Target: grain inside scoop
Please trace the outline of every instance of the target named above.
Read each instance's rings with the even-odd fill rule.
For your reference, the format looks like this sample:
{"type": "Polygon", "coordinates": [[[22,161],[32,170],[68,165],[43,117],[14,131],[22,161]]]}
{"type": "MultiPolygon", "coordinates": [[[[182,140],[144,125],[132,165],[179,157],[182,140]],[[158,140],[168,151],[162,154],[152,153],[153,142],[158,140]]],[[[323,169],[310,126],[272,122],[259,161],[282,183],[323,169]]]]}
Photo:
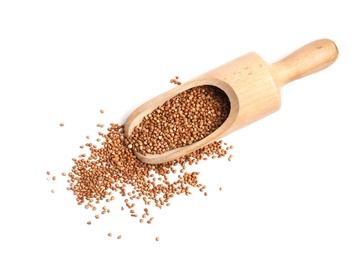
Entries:
{"type": "Polygon", "coordinates": [[[288,83],[322,70],[331,65],[338,58],[338,49],[333,41],[326,39],[321,39],[310,43],[297,50],[283,59],[273,64],[268,64],[257,54],[252,52],[244,55],[216,68],[197,77],[154,98],[143,104],[131,113],[125,124],[125,134],[127,138],[131,140],[132,133],[145,117],[167,101],[184,92],[197,87],[204,86],[212,86],[218,88],[223,91],[228,98],[230,107],[228,116],[222,124],[211,133],[202,139],[190,144],[170,150],[160,154],[143,153],[135,152],[136,155],[141,161],[152,164],[157,164],[175,160],[196,150],[235,131],[264,117],[278,110],[281,104],[280,88],[288,83]]]}

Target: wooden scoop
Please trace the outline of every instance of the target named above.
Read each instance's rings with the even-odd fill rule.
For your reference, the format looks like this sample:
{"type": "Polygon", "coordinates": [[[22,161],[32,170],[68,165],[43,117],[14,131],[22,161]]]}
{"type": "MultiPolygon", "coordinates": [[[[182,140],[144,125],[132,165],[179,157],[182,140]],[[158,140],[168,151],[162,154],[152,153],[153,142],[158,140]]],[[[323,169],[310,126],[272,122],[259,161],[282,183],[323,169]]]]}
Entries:
{"type": "Polygon", "coordinates": [[[175,160],[196,150],[235,131],[264,117],[278,110],[281,104],[280,88],[290,82],[322,70],[329,66],[337,59],[338,53],[337,47],[331,40],[325,39],[321,39],[310,43],[299,49],[285,58],[273,64],[268,64],[259,56],[255,53],[249,53],[201,75],[190,81],[174,88],[150,100],[139,107],[130,114],[125,124],[125,134],[129,139],[133,130],[143,119],[147,115],[167,101],[180,93],[197,86],[210,85],[220,88],[225,92],[230,101],[230,112],[228,117],[224,123],[216,130],[205,138],[187,146],[168,151],[162,154],[149,155],[145,155],[135,152],[136,156],[143,162],[151,164],[157,164],[175,160]]]}

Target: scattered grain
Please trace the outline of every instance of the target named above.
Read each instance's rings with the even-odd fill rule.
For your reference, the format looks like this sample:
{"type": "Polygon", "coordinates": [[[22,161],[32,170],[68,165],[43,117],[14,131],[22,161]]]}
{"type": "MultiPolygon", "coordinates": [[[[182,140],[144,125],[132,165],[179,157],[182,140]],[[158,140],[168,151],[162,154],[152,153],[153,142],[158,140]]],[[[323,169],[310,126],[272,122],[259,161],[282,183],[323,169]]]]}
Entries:
{"type": "Polygon", "coordinates": [[[53,189],[50,191],[53,193],[55,193],[55,190],[53,189]]]}
{"type": "Polygon", "coordinates": [[[122,237],[123,236],[119,235],[118,234],[117,239],[121,239],[122,237]]]}
{"type": "Polygon", "coordinates": [[[108,236],[111,237],[112,235],[112,233],[108,233],[108,236]]]}
{"type": "Polygon", "coordinates": [[[64,123],[60,123],[60,126],[63,127],[64,125],[64,123]]]}
{"type": "MultiPolygon", "coordinates": [[[[206,186],[199,183],[198,177],[200,173],[186,170],[186,166],[196,164],[208,158],[221,158],[226,156],[227,152],[222,141],[216,141],[174,161],[162,164],[152,165],[143,163],[134,155],[133,150],[145,153],[162,153],[171,149],[188,145],[202,139],[217,129],[226,119],[229,113],[229,101],[224,92],[214,86],[200,86],[184,92],[154,110],[151,114],[147,115],[141,124],[137,126],[129,141],[124,134],[124,126],[112,122],[106,132],[98,132],[103,140],[99,148],[91,143],[87,143],[79,147],[89,149],[88,156],[84,153],[77,158],[73,158],[73,165],[68,174],[68,184],[67,190],[72,191],[79,206],[85,203],[85,208],[98,209],[93,205],[115,200],[114,193],[126,198],[120,210],[129,209],[131,217],[138,218],[138,209],[134,202],[138,201],[147,206],[152,204],[160,209],[164,206],[170,206],[170,200],[177,195],[192,195],[192,189],[204,190],[206,186]],[[180,165],[181,170],[177,170],[180,165]]],[[[139,214],[139,222],[151,224],[154,218],[150,216],[149,208],[144,208],[144,214],[139,214]]],[[[103,215],[111,211],[101,205],[103,215]]],[[[172,83],[179,85],[178,76],[176,76],[172,83]]],[[[99,219],[99,215],[95,215],[95,219],[99,219]]],[[[207,197],[207,191],[203,194],[207,197]]],[[[96,141],[101,142],[99,137],[96,141]]],[[[90,139],[89,135],[85,138],[90,139]]]]}
{"type": "Polygon", "coordinates": [[[158,237],[156,237],[155,240],[158,241],[161,239],[158,237]]]}

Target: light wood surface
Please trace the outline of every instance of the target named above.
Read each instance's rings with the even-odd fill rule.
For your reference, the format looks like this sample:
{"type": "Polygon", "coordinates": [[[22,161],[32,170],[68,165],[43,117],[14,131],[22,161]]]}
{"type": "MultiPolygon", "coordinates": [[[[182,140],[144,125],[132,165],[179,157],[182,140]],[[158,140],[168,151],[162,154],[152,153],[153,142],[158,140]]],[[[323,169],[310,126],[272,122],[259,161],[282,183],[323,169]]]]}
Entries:
{"type": "Polygon", "coordinates": [[[208,136],[201,140],[190,145],[172,150],[160,155],[143,155],[139,153],[135,153],[138,158],[144,162],[152,164],[156,164],[174,160],[225,136],[270,114],[278,110],[281,104],[280,88],[291,81],[296,80],[324,69],[331,65],[337,59],[338,53],[338,49],[333,41],[326,39],[322,39],[309,43],[278,62],[271,64],[266,63],[260,56],[253,52],[242,56],[201,75],[190,81],[174,88],[150,100],[139,107],[130,114],[125,124],[125,136],[130,137],[133,130],[143,119],[144,117],[166,101],[186,90],[195,87],[205,85],[210,85],[215,86],[223,90],[229,98],[231,107],[229,116],[226,120],[218,129],[208,136]]]}

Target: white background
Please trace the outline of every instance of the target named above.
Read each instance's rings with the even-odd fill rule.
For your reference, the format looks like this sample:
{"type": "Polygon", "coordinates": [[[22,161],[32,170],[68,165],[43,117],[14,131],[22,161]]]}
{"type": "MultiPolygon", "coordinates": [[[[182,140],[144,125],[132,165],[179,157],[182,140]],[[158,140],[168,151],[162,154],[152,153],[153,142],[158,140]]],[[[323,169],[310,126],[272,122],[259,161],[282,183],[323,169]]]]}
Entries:
{"type": "Polygon", "coordinates": [[[0,259],[279,259],[361,259],[361,175],[360,76],[360,17],[357,1],[134,1],[9,1],[0,1],[0,62],[1,164],[0,259]],[[176,198],[169,208],[154,211],[155,218],[152,225],[140,224],[119,209],[121,201],[116,199],[110,206],[112,213],[98,221],[93,218],[94,214],[77,205],[74,196],[66,190],[67,184],[60,172],[71,170],[71,159],[80,153],[79,145],[85,143],[88,134],[95,138],[97,123],[124,122],[131,111],[144,102],[172,87],[168,80],[178,74],[183,82],[250,51],[255,51],[269,63],[276,61],[305,44],[320,38],[331,38],[339,47],[339,57],[335,64],[321,72],[289,84],[282,89],[282,108],[276,113],[225,138],[228,143],[235,145],[233,161],[221,160],[208,161],[193,169],[201,171],[200,179],[208,188],[207,198],[195,190],[193,196],[176,198]],[[57,181],[46,181],[47,170],[58,176],[57,181]],[[120,241],[114,237],[119,234],[124,235],[120,241]],[[88,220],[93,222],[92,226],[85,225],[88,220]],[[108,231],[114,234],[110,239],[107,235],[108,231]],[[105,109],[102,116],[98,109],[105,109]],[[65,127],[58,127],[64,121],[65,127]]]}

